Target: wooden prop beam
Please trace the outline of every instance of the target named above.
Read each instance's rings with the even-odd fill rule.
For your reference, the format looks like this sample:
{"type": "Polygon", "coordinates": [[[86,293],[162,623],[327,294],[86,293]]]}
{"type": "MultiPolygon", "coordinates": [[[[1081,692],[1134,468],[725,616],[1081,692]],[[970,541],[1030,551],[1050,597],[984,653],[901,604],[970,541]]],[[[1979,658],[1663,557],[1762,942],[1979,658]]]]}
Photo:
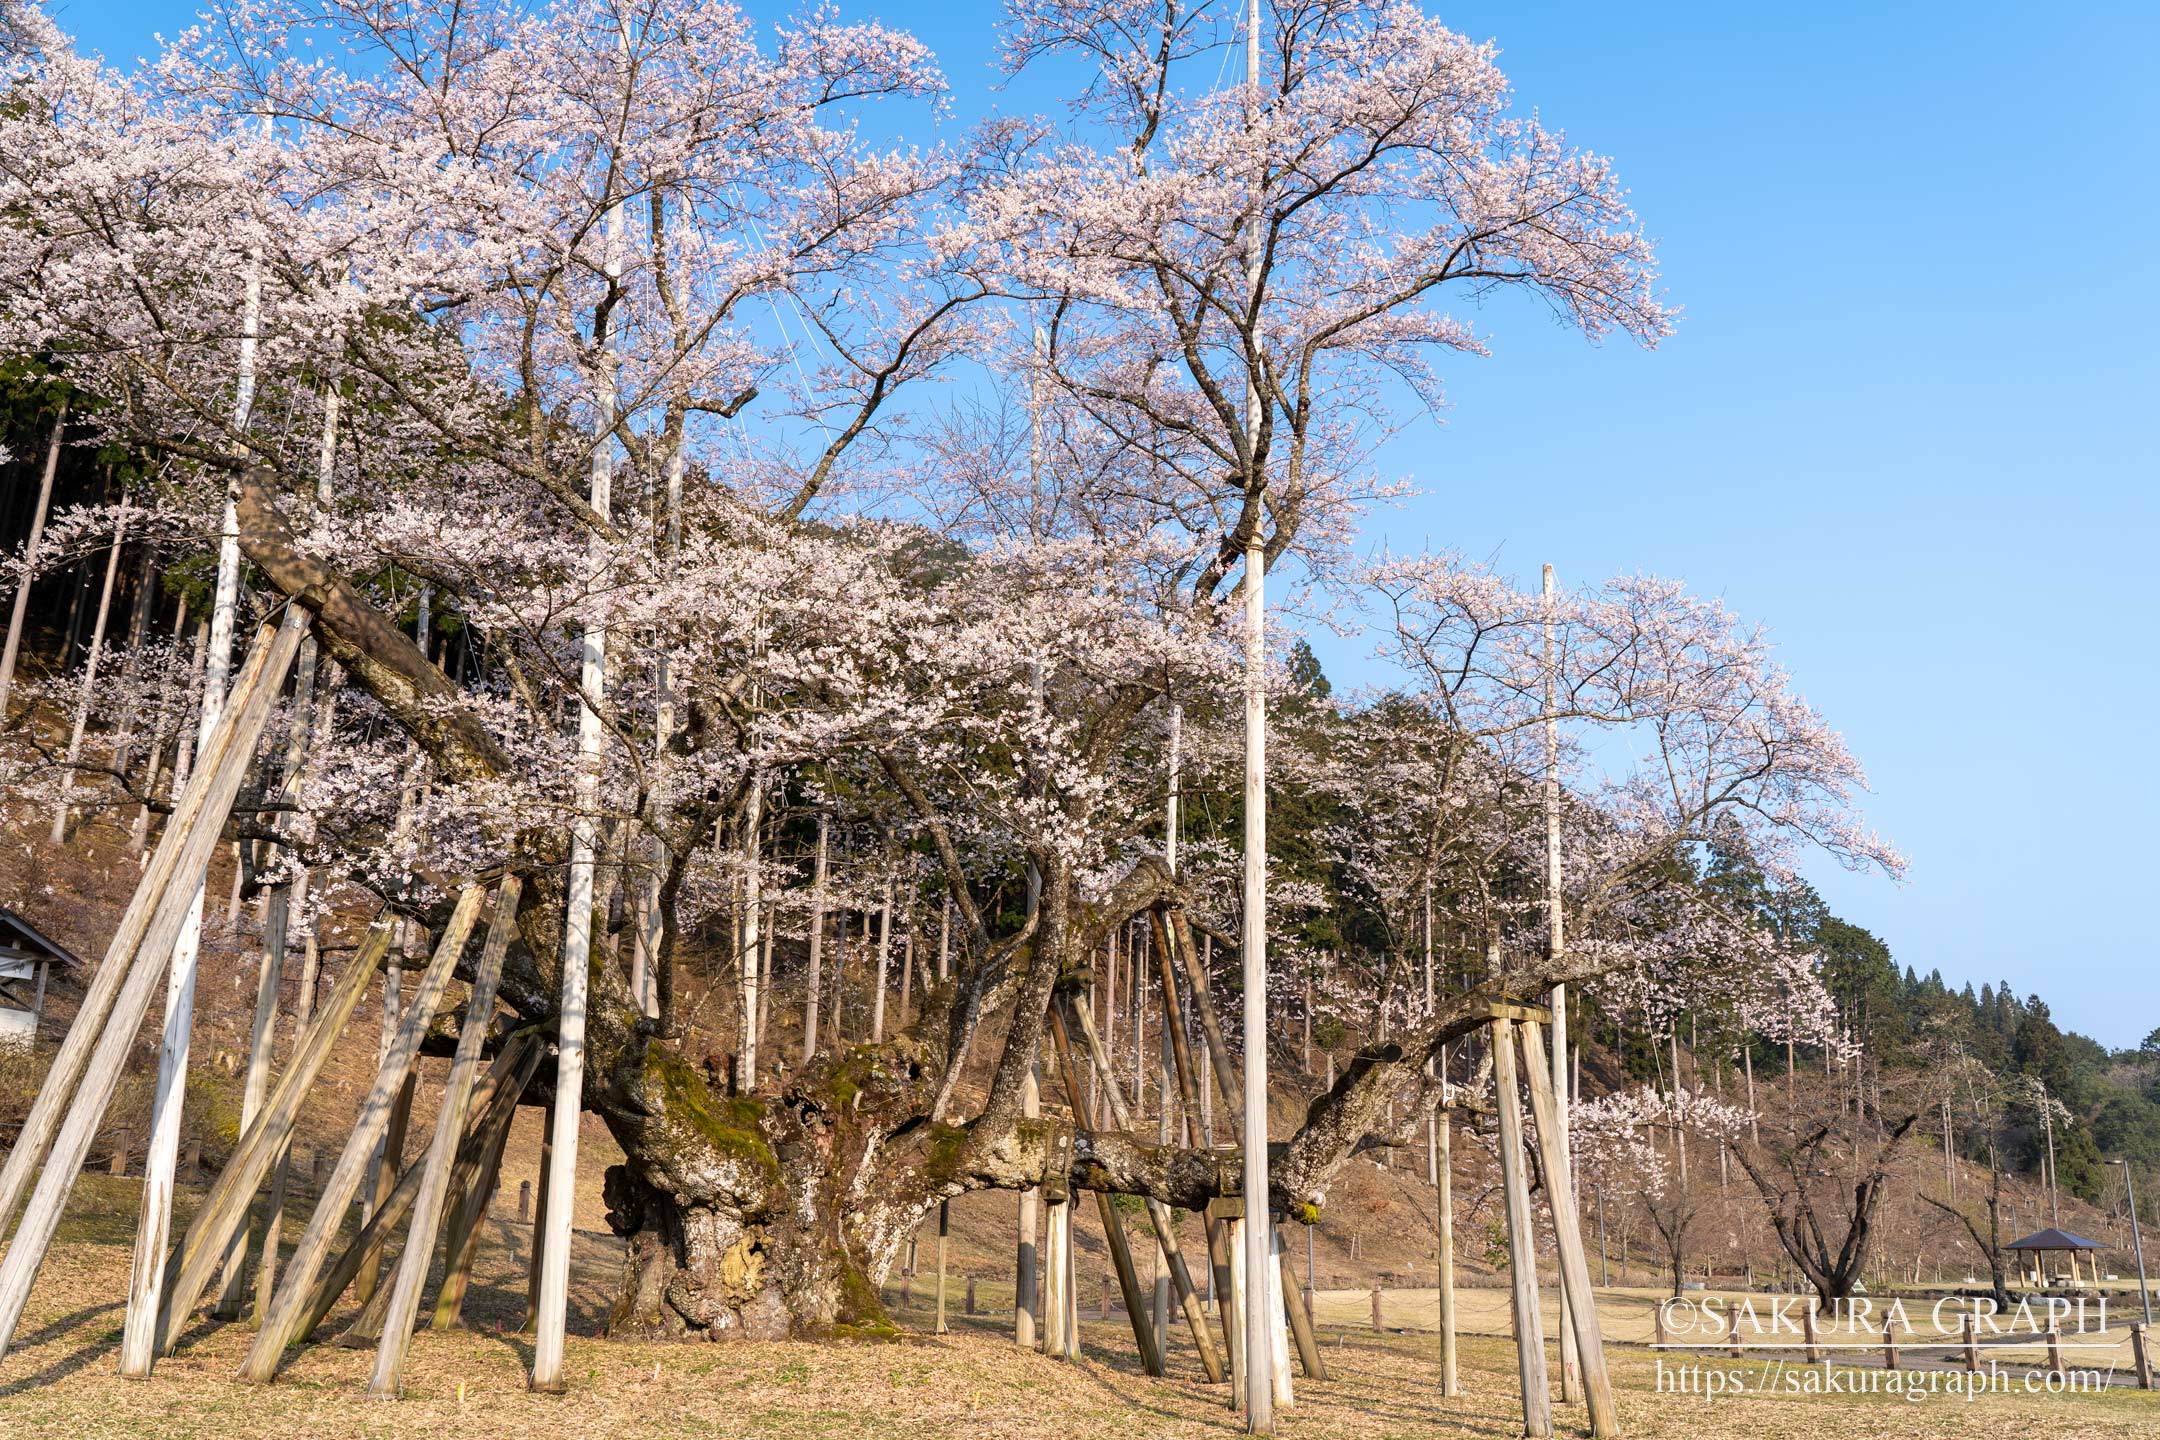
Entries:
{"type": "MultiPolygon", "coordinates": [[[[1186,1030],[1183,1008],[1172,964],[1173,947],[1160,911],[1150,911],[1165,1005],[1165,1023],[1171,1032],[1173,1060],[1185,1115],[1192,1132],[1188,1142],[1197,1146],[1206,1139],[1200,1132],[1201,1103],[1200,1086],[1186,1030]]],[[[1202,1216],[1209,1252],[1211,1293],[1219,1298],[1227,1292],[1227,1271],[1230,1261],[1223,1225],[1211,1216],[1202,1216]]],[[[1235,1386],[1239,1352],[1238,1319],[1230,1307],[1218,1303],[1215,1308],[1223,1336],[1223,1362],[1230,1381],[1235,1386]]]]}
{"type": "Polygon", "coordinates": [[[524,1058],[515,1076],[486,1110],[482,1128],[486,1144],[471,1182],[461,1189],[455,1212],[455,1222],[447,1242],[445,1274],[430,1324],[435,1329],[455,1329],[462,1325],[462,1303],[468,1288],[483,1221],[492,1197],[499,1184],[501,1164],[518,1103],[546,1052],[536,1032],[520,1032],[504,1047],[523,1046],[524,1058]]]}
{"type": "Polygon", "coordinates": [[[10,1162],[44,1163],[0,1271],[0,1356],[5,1354],[91,1143],[105,1113],[187,917],[193,912],[197,890],[301,635],[301,623],[295,611],[272,636],[258,634],[230,703],[204,750],[216,758],[192,777],[181,807],[190,817],[180,826],[168,826],[158,852],[173,851],[140,942],[117,967],[127,974],[81,1073],[81,1084],[45,1155],[27,1130],[10,1162]]]}
{"type": "Polygon", "coordinates": [[[272,1380],[285,1347],[298,1337],[301,1305],[320,1272],[340,1224],[357,1191],[369,1156],[386,1130],[395,1101],[412,1069],[423,1035],[473,927],[486,892],[470,884],[462,892],[435,953],[423,975],[314,1214],[300,1240],[260,1331],[238,1373],[242,1379],[260,1383],[272,1380]]]}
{"type": "Polygon", "coordinates": [[[450,1174],[467,1118],[484,1042],[493,1017],[504,958],[516,925],[516,910],[523,882],[516,876],[508,876],[498,884],[493,913],[442,1098],[407,1241],[394,1277],[383,1336],[369,1384],[370,1394],[395,1397],[450,1184],[450,1174]]]}
{"type": "Polygon", "coordinates": [[[1534,1236],[1523,1153],[1523,1132],[1512,1018],[1502,1013],[1490,1019],[1499,1125],[1499,1143],[1512,1288],[1512,1310],[1526,1435],[1538,1440],[1553,1436],[1553,1416],[1543,1343],[1534,1236]]]}
{"type": "MultiPolygon", "coordinates": [[[[278,1266],[283,1214],[291,1177],[291,1134],[289,1130],[276,1148],[268,1192],[264,1200],[261,1251],[256,1273],[253,1304],[253,1322],[260,1325],[273,1296],[278,1266]]],[[[295,1008],[295,1029],[304,1034],[311,1026],[320,970],[320,952],[317,937],[311,931],[304,945],[300,989],[295,1008]]]]}
{"type": "Polygon", "coordinates": [[[1519,1028],[1558,1249],[1566,1318],[1574,1334],[1594,1436],[1599,1440],[1615,1440],[1622,1434],[1609,1380],[1595,1295],[1591,1283],[1559,1120],[1555,1094],[1538,1023],[1525,1020],[1519,1028]]]}
{"type": "Polygon", "coordinates": [[[1302,1294],[1287,1248],[1279,1243],[1276,1247],[1280,1266],[1282,1287],[1286,1298],[1286,1309],[1291,1333],[1303,1372],[1308,1378],[1325,1381],[1328,1377],[1310,1317],[1302,1303],[1302,1294]]]}
{"type": "MultiPolygon", "coordinates": [[[[16,1143],[0,1171],[0,1233],[4,1233],[46,1157],[154,919],[180,865],[187,838],[199,827],[213,787],[210,779],[239,729],[239,705],[228,704],[226,714],[199,755],[192,781],[178,798],[101,962],[92,973],[75,1019],[37,1092],[16,1143]]],[[[236,701],[259,679],[270,657],[262,635],[258,636],[233,691],[236,701]]],[[[165,956],[158,954],[151,959],[161,975],[165,956]]]]}
{"type": "MultiPolygon", "coordinates": [[[[423,1166],[417,1164],[406,1169],[380,1209],[351,1244],[323,1269],[300,1309],[301,1319],[294,1336],[301,1341],[312,1336],[343,1294],[354,1283],[364,1262],[371,1256],[378,1258],[398,1225],[404,1221],[418,1195],[423,1166]]],[[[545,1048],[521,1053],[515,1038],[491,1068],[482,1088],[485,1100],[481,1108],[491,1114],[505,1086],[520,1094],[545,1048]]],[[[477,1168],[480,1150],[470,1134],[459,1152],[458,1175],[466,1174],[468,1166],[477,1168]]],[[[365,1311],[347,1332],[362,1330],[366,1317],[365,1311]]]]}
{"type": "MultiPolygon", "coordinates": [[[[1149,1198],[1146,1208],[1170,1272],[1172,1285],[1195,1342],[1208,1382],[1221,1384],[1226,1377],[1181,1248],[1174,1218],[1166,1205],[1149,1198]]],[[[1087,1006],[1074,1006],[1092,1064],[1118,1127],[1137,1134],[1135,1122],[1087,1006]]]]}
{"type": "Polygon", "coordinates": [[[364,936],[358,950],[325,1004],[304,1033],[270,1097],[212,1185],[181,1242],[168,1259],[157,1333],[157,1354],[170,1354],[181,1328],[175,1321],[192,1313],[228,1246],[230,1236],[246,1223],[247,1207],[263,1178],[288,1143],[300,1106],[350,1017],[364,995],[395,931],[392,922],[379,919],[364,936]]]}
{"type": "Polygon", "coordinates": [[[1438,1267],[1437,1279],[1441,1352],[1442,1394],[1446,1399],[1460,1395],[1454,1262],[1452,1182],[1452,1113],[1443,1105],[1436,1114],[1436,1200],[1438,1267]]]}
{"type": "MultiPolygon", "coordinates": [[[[1031,1187],[1022,1191],[1018,1201],[1015,1282],[1015,1344],[1033,1350],[1041,1344],[1039,1332],[1040,1297],[1037,1235],[1041,1205],[1041,1187],[1031,1187]]],[[[1039,1085],[1032,1066],[1023,1082],[1022,1109],[1023,1119],[1034,1120],[1040,1117],[1039,1085]]]]}
{"type": "MultiPolygon", "coordinates": [[[[1096,1191],[1098,1212],[1146,1375],[1160,1378],[1165,1372],[1163,1355],[1147,1314],[1147,1308],[1121,1218],[1109,1193],[1096,1191]]],[[[1077,1126],[1091,1131],[1096,1128],[1079,1083],[1079,1076],[1059,1007],[1052,1003],[1052,1030],[1066,1086],[1077,1126]]]]}

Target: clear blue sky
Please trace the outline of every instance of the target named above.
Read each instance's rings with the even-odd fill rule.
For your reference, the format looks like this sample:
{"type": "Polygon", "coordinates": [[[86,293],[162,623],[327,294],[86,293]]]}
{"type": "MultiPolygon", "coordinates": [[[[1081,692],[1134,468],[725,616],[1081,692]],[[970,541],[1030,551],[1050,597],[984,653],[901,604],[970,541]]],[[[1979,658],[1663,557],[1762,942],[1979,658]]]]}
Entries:
{"type": "MultiPolygon", "coordinates": [[[[1531,575],[1548,560],[1570,581],[1636,568],[1681,577],[1770,625],[1805,693],[1847,734],[1875,780],[1870,816],[1914,861],[1905,886],[1817,867],[1815,878],[1835,909],[1886,938],[1900,964],[2042,994],[2064,1024],[2123,1047],[2160,1025],[2160,955],[2144,908],[2156,899],[2152,830],[2160,789],[2147,753],[2160,696],[2149,649],[2156,615],[2147,576],[2160,535],[2156,263],[2160,7],[2103,1],[2072,7],[1998,4],[1437,4],[1454,29],[1498,41],[1521,102],[1618,163],[1662,255],[1667,291],[1686,311],[1679,335],[1657,353],[1591,348],[1526,308],[1487,315],[1494,357],[1451,367],[1447,423],[1404,436],[1386,458],[1428,493],[1372,525],[1401,544],[1449,545],[1531,575]]],[[[845,8],[911,27],[938,51],[968,111],[984,104],[996,8],[981,1],[857,3],[845,8]]],[[[61,17],[91,47],[125,58],[187,21],[188,0],[72,0],[61,17]]],[[[1323,651],[1338,674],[1356,675],[1354,649],[1323,651]]],[[[1024,85],[998,100],[1008,110],[1038,103],[1024,85]]]]}

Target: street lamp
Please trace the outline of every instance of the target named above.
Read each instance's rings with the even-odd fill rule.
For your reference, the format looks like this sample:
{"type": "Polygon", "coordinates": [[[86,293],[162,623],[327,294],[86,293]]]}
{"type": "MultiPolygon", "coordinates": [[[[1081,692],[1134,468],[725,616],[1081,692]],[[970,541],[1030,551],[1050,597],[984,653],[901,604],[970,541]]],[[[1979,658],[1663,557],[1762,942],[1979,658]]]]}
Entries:
{"type": "Polygon", "coordinates": [[[2122,1167],[2126,1185],[2126,1193],[2133,1235],[2133,1247],[2138,1270],[2140,1298],[2145,1323],[2149,1326],[2153,1323],[2152,1303],[2147,1287],[2140,1232],[2136,1210],[2134,1186],[2129,1160],[2125,1158],[2108,1162],[2122,1167]]]}

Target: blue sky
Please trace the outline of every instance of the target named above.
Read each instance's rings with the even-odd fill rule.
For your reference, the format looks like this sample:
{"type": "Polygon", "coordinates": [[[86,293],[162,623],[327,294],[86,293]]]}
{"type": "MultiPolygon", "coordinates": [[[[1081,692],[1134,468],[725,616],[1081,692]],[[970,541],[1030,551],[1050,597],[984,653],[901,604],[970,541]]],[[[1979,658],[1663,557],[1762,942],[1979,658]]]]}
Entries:
{"type": "MultiPolygon", "coordinates": [[[[2160,532],[2154,437],[2160,404],[2154,252],[2160,6],[1951,4],[1432,4],[1456,30],[1497,41],[1520,100],[1577,142],[1613,156],[1662,255],[1665,290],[1685,311],[1679,334],[1656,353],[1587,345],[1529,307],[1484,314],[1494,355],[1449,367],[1450,412],[1396,440],[1383,459],[1425,493],[1371,523],[1373,538],[1457,548],[1533,578],[1544,560],[1576,582],[1636,568],[1682,578],[1770,626],[1803,691],[1845,732],[1873,775],[1869,816],[1914,862],[1904,886],[1819,865],[1813,876],[1836,910],[1886,938],[1900,963],[2043,995],[2062,1023],[2123,1047],[2160,1025],[2151,904],[2156,771],[2146,753],[2160,696],[2148,648],[2156,610],[2146,581],[2160,532]]],[[[987,103],[996,6],[971,0],[929,5],[848,5],[913,29],[941,55],[966,111],[987,103]]],[[[129,57],[188,20],[187,0],[73,0],[61,17],[91,48],[129,57]]],[[[1360,646],[1329,645],[1330,669],[1354,679],[1360,646]]],[[[1009,110],[1042,103],[1024,82],[995,100],[1009,110]]]]}

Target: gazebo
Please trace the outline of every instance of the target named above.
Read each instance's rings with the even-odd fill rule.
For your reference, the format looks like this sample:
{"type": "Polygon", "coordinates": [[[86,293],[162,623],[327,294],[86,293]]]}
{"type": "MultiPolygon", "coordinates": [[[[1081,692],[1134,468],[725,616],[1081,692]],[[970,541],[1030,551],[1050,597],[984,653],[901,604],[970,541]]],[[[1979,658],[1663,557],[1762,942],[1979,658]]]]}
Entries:
{"type": "Polygon", "coordinates": [[[82,962],[64,947],[42,934],[16,913],[0,907],[0,1046],[33,1046],[41,1017],[52,967],[58,965],[70,971],[81,971],[82,962]]]}
{"type": "MultiPolygon", "coordinates": [[[[2098,1242],[2055,1228],[2049,1227],[2010,1243],[2004,1249],[2034,1256],[2034,1283],[2043,1283],[2041,1273],[2046,1253],[2063,1252],[2068,1253],[2071,1284],[2081,1283],[2077,1261],[2078,1252],[2096,1252],[2106,1248],[2098,1242]]],[[[2097,1261],[2092,1263],[2094,1284],[2098,1282],[2097,1261]]]]}

